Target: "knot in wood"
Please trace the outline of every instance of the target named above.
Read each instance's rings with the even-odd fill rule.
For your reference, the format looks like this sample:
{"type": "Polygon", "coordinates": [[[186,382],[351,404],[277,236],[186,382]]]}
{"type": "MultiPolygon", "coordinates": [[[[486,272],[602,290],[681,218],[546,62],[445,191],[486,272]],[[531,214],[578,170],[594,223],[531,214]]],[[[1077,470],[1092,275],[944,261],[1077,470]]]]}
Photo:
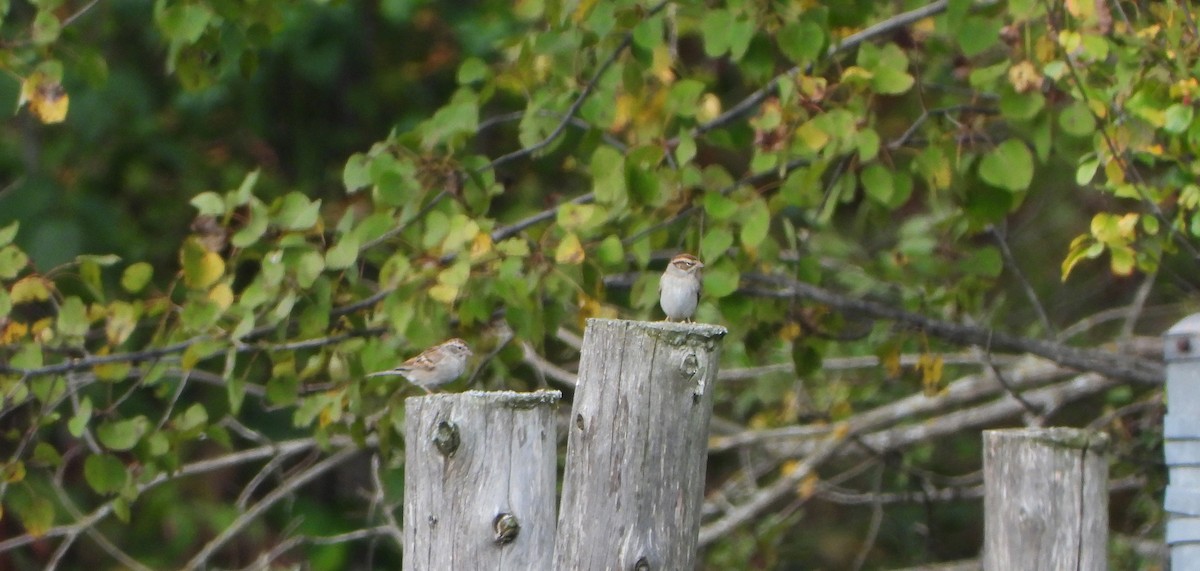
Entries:
{"type": "Polygon", "coordinates": [[[1176,347],[1179,353],[1189,353],[1191,350],[1191,343],[1189,339],[1185,337],[1183,337],[1176,340],[1176,347]]]}
{"type": "Polygon", "coordinates": [[[692,353],[688,353],[683,359],[680,366],[680,371],[685,377],[690,378],[694,377],[699,371],[699,360],[696,354],[692,353]]]}
{"type": "Polygon", "coordinates": [[[635,562],[632,568],[632,571],[651,571],[651,566],[646,556],[642,556],[635,562]]]}
{"type": "Polygon", "coordinates": [[[436,426],[433,434],[432,441],[435,446],[441,454],[447,457],[452,457],[461,444],[461,440],[458,427],[453,422],[445,421],[440,421],[436,426]]]}
{"type": "Polygon", "coordinates": [[[493,525],[495,534],[494,539],[495,544],[500,545],[505,545],[511,543],[518,536],[520,529],[519,521],[515,516],[509,513],[499,513],[494,520],[493,525]]]}

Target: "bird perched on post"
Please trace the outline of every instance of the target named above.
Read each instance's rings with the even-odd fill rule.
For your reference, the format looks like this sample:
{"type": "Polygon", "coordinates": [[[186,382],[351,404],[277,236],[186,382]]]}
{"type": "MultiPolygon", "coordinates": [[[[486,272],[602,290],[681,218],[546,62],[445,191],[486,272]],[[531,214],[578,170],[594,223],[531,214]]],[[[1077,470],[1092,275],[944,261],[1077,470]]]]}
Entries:
{"type": "Polygon", "coordinates": [[[701,287],[701,270],[706,266],[692,254],[682,253],[672,258],[661,277],[659,287],[660,305],[666,315],[666,321],[690,321],[698,304],[701,287]]]}
{"type": "Polygon", "coordinates": [[[428,349],[392,369],[369,374],[368,377],[387,376],[402,376],[428,393],[432,393],[432,389],[446,384],[458,378],[465,372],[468,360],[473,354],[466,342],[458,338],[453,338],[428,349]]]}

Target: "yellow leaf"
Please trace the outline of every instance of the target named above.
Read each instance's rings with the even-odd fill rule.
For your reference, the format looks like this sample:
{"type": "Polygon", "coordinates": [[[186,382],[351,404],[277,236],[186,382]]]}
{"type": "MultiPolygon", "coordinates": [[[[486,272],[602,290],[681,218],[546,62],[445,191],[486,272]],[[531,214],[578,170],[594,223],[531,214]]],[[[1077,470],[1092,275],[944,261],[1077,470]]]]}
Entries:
{"type": "Polygon", "coordinates": [[[714,93],[705,93],[700,100],[696,115],[697,120],[701,122],[709,122],[719,116],[722,110],[722,105],[720,100],[714,93]]]}
{"type": "Polygon", "coordinates": [[[49,299],[52,286],[49,281],[39,276],[28,276],[17,281],[12,287],[10,291],[10,298],[13,305],[30,302],[45,301],[49,299]]]}
{"type": "Polygon", "coordinates": [[[1030,61],[1023,61],[1009,68],[1008,74],[1008,78],[1015,91],[1019,93],[1025,93],[1040,88],[1042,84],[1042,76],[1030,61]]]}
{"type": "Polygon", "coordinates": [[[2,474],[3,478],[6,483],[18,483],[24,480],[26,473],[26,469],[24,463],[19,460],[5,466],[0,472],[2,474]]]}
{"type": "Polygon", "coordinates": [[[443,283],[439,283],[432,286],[429,290],[429,296],[434,299],[448,305],[453,304],[457,297],[460,287],[443,283]]]}
{"type": "Polygon", "coordinates": [[[834,426],[832,432],[832,436],[836,439],[843,439],[849,434],[850,428],[848,423],[844,422],[840,422],[834,426]]]}
{"type": "Polygon", "coordinates": [[[802,333],[802,329],[798,322],[790,321],[783,326],[780,331],[780,336],[786,341],[790,342],[799,337],[802,333]]]}
{"type": "Polygon", "coordinates": [[[613,119],[608,129],[615,132],[623,130],[629,123],[633,114],[633,110],[637,104],[633,97],[626,94],[622,94],[617,97],[615,104],[615,109],[613,119]]]}
{"type": "Polygon", "coordinates": [[[598,0],[581,0],[572,15],[572,20],[576,25],[584,21],[598,2],[598,0]]]}
{"type": "Polygon", "coordinates": [[[204,289],[212,285],[223,276],[225,269],[225,262],[220,255],[205,248],[197,238],[191,238],[186,241],[181,249],[180,256],[185,280],[190,287],[197,289],[204,289]]]}
{"type": "Polygon", "coordinates": [[[809,121],[800,126],[796,131],[796,135],[804,144],[810,150],[817,151],[824,147],[829,141],[829,135],[816,126],[813,121],[809,121]]]}
{"type": "Polygon", "coordinates": [[[489,232],[481,231],[477,233],[472,242],[470,250],[470,255],[471,259],[475,259],[486,254],[490,253],[493,249],[494,244],[489,232]]]}
{"type": "Polygon", "coordinates": [[[813,473],[811,473],[802,480],[797,489],[797,493],[800,498],[805,500],[811,498],[816,492],[820,479],[818,475],[813,473]]]}
{"type": "Polygon", "coordinates": [[[918,360],[919,367],[922,372],[922,379],[923,391],[926,396],[934,396],[939,393],[944,361],[940,355],[922,354],[918,360]]]}
{"type": "Polygon", "coordinates": [[[556,262],[562,264],[576,265],[582,263],[585,257],[585,253],[579,239],[574,233],[570,233],[563,240],[556,249],[555,258],[556,262]]]}
{"type": "Polygon", "coordinates": [[[220,309],[223,312],[230,307],[234,299],[234,295],[230,286],[226,283],[218,283],[210,290],[207,296],[209,300],[214,302],[220,309]]]}
{"type": "Polygon", "coordinates": [[[24,323],[16,321],[9,321],[0,334],[0,346],[13,344],[25,337],[28,333],[28,326],[24,323]]]}
{"type": "Polygon", "coordinates": [[[672,67],[674,62],[667,44],[660,44],[654,48],[651,68],[652,72],[663,85],[670,85],[675,81],[676,77],[672,67]]]}
{"type": "Polygon", "coordinates": [[[65,119],[69,105],[69,97],[58,80],[49,77],[40,71],[31,74],[23,81],[18,105],[28,103],[31,112],[42,122],[48,124],[61,122],[65,119]]]}
{"type": "Polygon", "coordinates": [[[781,475],[785,477],[789,476],[795,473],[801,466],[801,462],[793,459],[785,461],[781,466],[781,475]]]}

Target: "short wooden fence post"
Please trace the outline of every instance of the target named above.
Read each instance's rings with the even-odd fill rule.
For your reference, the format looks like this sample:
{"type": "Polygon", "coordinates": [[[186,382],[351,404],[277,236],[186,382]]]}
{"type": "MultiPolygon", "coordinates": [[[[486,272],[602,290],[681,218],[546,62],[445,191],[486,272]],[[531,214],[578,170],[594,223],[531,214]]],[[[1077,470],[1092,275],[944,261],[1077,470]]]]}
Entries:
{"type": "Polygon", "coordinates": [[[1171,570],[1200,569],[1200,314],[1194,314],[1185,318],[1168,330],[1164,337],[1164,357],[1166,364],[1166,392],[1167,412],[1164,418],[1164,453],[1169,479],[1164,498],[1164,508],[1168,513],[1165,538],[1170,550],[1171,570]]]}
{"type": "Polygon", "coordinates": [[[556,427],[554,410],[562,395],[557,390],[528,393],[471,391],[459,394],[438,394],[406,399],[405,487],[403,533],[403,569],[407,571],[442,571],[474,569],[525,571],[550,568],[555,531],[556,427]]]}
{"type": "Polygon", "coordinates": [[[569,426],[569,440],[553,566],[547,569],[580,571],[599,570],[644,571],[690,570],[694,567],[704,488],[708,435],[719,356],[719,345],[727,330],[713,325],[590,319],[585,332],[577,386],[569,426]]]}
{"type": "Polygon", "coordinates": [[[1057,571],[1066,569],[1088,571],[1107,569],[1108,499],[1107,435],[1069,428],[989,430],[984,432],[983,464],[985,487],[985,515],[983,569],[987,571],[1057,571]]]}

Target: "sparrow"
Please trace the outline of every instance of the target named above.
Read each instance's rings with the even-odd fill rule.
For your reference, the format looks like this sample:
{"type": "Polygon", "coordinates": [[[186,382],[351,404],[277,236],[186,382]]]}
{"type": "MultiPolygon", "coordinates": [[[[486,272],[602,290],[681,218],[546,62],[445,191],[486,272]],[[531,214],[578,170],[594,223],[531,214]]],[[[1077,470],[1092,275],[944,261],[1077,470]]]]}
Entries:
{"type": "Polygon", "coordinates": [[[446,384],[458,378],[465,372],[468,360],[473,354],[466,342],[458,338],[453,338],[429,348],[398,366],[392,369],[369,374],[368,377],[399,375],[431,394],[432,389],[446,384]]]}
{"type": "Polygon", "coordinates": [[[660,279],[659,289],[660,305],[666,315],[666,321],[685,321],[690,322],[698,303],[701,289],[701,270],[706,266],[692,254],[682,253],[671,259],[660,279]]]}

